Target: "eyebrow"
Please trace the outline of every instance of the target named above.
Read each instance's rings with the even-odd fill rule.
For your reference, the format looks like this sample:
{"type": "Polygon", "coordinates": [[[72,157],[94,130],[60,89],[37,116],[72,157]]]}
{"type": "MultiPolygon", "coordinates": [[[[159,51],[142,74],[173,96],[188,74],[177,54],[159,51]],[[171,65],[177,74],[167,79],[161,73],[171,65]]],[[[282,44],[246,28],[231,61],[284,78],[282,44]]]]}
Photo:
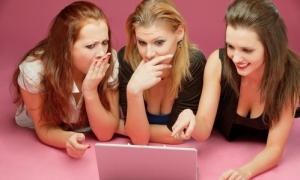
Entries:
{"type": "Polygon", "coordinates": [[[109,41],[109,38],[105,38],[107,39],[98,40],[94,40],[88,41],[94,43],[100,42],[100,43],[105,41],[109,41]]]}
{"type": "MultiPolygon", "coordinates": [[[[166,39],[160,36],[158,37],[157,37],[153,39],[151,39],[151,41],[164,40],[166,39]]],[[[144,40],[136,36],[136,39],[139,41],[144,41],[144,40]]]]}

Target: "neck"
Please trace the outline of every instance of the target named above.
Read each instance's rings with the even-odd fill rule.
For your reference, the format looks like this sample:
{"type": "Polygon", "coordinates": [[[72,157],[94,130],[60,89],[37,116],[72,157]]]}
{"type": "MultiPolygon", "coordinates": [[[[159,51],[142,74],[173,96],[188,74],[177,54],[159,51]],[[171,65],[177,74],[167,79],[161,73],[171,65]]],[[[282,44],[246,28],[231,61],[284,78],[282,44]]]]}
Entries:
{"type": "Polygon", "coordinates": [[[73,79],[79,91],[81,91],[81,89],[82,83],[85,77],[84,75],[80,73],[81,74],[77,73],[76,74],[73,70],[73,79]]]}

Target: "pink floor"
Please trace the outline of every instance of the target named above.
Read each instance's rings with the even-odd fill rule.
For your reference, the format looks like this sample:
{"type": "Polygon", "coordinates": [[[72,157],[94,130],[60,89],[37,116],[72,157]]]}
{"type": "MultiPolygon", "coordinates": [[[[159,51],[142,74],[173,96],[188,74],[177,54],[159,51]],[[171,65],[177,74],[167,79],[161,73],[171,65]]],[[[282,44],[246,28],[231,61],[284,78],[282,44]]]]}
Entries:
{"type": "MultiPolygon", "coordinates": [[[[9,88],[13,69],[23,54],[43,38],[50,21],[61,8],[74,0],[42,0],[10,1],[0,0],[0,84],[0,180],[70,180],[81,180],[85,179],[98,180],[98,175],[94,147],[88,150],[81,159],[74,159],[68,156],[64,150],[53,148],[42,144],[38,139],[33,130],[19,127],[14,121],[14,114],[16,107],[12,104],[9,88]]],[[[198,158],[199,176],[201,180],[216,180],[222,172],[230,168],[236,168],[247,162],[256,154],[263,149],[265,144],[254,139],[241,138],[233,142],[227,142],[218,131],[213,131],[212,135],[206,142],[200,143],[190,140],[179,146],[186,147],[194,147],[198,149],[198,158]]],[[[187,22],[190,32],[191,40],[199,46],[207,57],[214,50],[224,45],[224,26],[223,19],[226,7],[233,0],[214,0],[208,1],[188,0],[189,4],[181,0],[174,0],[187,22]]],[[[254,180],[298,180],[300,173],[300,119],[296,119],[281,161],[276,167],[254,178],[254,180]]],[[[124,25],[126,17],[140,0],[121,1],[117,0],[90,0],[103,8],[109,18],[113,34],[112,40],[117,50],[125,44],[125,36],[124,25]]],[[[294,17],[300,17],[300,0],[273,0],[278,6],[279,11],[285,20],[288,28],[290,46],[300,55],[300,49],[299,40],[300,20],[294,17]]],[[[125,137],[116,136],[108,143],[128,143],[129,139],[125,137]]],[[[87,134],[87,143],[94,145],[97,141],[92,134],[87,134]]]]}
{"type": "MultiPolygon", "coordinates": [[[[47,180],[58,180],[65,179],[80,180],[84,179],[95,180],[99,179],[98,174],[96,161],[94,147],[90,148],[81,159],[74,159],[68,156],[64,150],[53,148],[42,144],[37,138],[34,131],[29,129],[17,126],[14,121],[14,116],[15,106],[11,103],[9,91],[8,90],[9,86],[8,79],[9,79],[13,68],[5,67],[0,72],[0,81],[2,85],[0,88],[1,99],[0,104],[0,112],[1,116],[0,125],[0,180],[17,180],[21,179],[30,180],[40,179],[47,180]]],[[[238,167],[248,161],[258,152],[264,148],[264,143],[257,140],[253,140],[245,138],[241,138],[233,142],[226,142],[218,131],[214,131],[211,136],[206,142],[200,143],[190,139],[179,147],[194,147],[198,149],[198,158],[199,176],[201,180],[216,180],[223,171],[232,168],[238,167]]],[[[262,179],[266,180],[299,179],[300,171],[300,119],[296,119],[291,133],[282,159],[278,166],[254,178],[259,180],[262,179]]],[[[108,143],[128,143],[129,139],[125,137],[117,136],[108,143]]],[[[92,134],[87,134],[87,143],[94,145],[97,141],[92,134]]],[[[162,144],[152,144],[156,146],[162,144]]]]}

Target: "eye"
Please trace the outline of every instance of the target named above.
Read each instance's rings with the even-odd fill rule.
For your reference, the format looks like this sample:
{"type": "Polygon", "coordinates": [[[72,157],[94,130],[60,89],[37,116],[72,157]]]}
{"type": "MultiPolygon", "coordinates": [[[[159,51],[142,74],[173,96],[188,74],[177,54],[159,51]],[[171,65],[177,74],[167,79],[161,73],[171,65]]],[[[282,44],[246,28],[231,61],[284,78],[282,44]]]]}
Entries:
{"type": "Polygon", "coordinates": [[[234,49],[232,45],[228,44],[227,43],[227,48],[232,49],[234,49]]]}
{"type": "Polygon", "coordinates": [[[144,46],[147,44],[143,41],[140,41],[139,39],[138,43],[139,45],[144,46]]]}
{"type": "Polygon", "coordinates": [[[163,45],[165,41],[163,40],[159,40],[155,42],[156,45],[161,46],[163,45]]]}
{"type": "Polygon", "coordinates": [[[85,46],[89,49],[91,49],[95,47],[95,44],[93,44],[85,46]]]}
{"type": "Polygon", "coordinates": [[[109,40],[104,40],[102,43],[102,45],[108,45],[109,44],[109,40]]]}
{"type": "Polygon", "coordinates": [[[253,52],[253,50],[249,49],[243,49],[244,52],[249,53],[253,52]]]}

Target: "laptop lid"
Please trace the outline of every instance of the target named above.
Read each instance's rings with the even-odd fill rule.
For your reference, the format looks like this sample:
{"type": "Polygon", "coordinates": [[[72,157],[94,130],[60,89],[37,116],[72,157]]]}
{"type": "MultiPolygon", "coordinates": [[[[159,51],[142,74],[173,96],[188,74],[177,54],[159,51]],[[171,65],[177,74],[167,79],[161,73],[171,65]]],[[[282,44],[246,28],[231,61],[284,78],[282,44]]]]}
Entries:
{"type": "Polygon", "coordinates": [[[196,180],[198,176],[197,163],[197,149],[193,148],[174,147],[158,146],[147,146],[118,144],[96,143],[95,147],[98,169],[100,180],[166,180],[173,179],[196,180]]]}

